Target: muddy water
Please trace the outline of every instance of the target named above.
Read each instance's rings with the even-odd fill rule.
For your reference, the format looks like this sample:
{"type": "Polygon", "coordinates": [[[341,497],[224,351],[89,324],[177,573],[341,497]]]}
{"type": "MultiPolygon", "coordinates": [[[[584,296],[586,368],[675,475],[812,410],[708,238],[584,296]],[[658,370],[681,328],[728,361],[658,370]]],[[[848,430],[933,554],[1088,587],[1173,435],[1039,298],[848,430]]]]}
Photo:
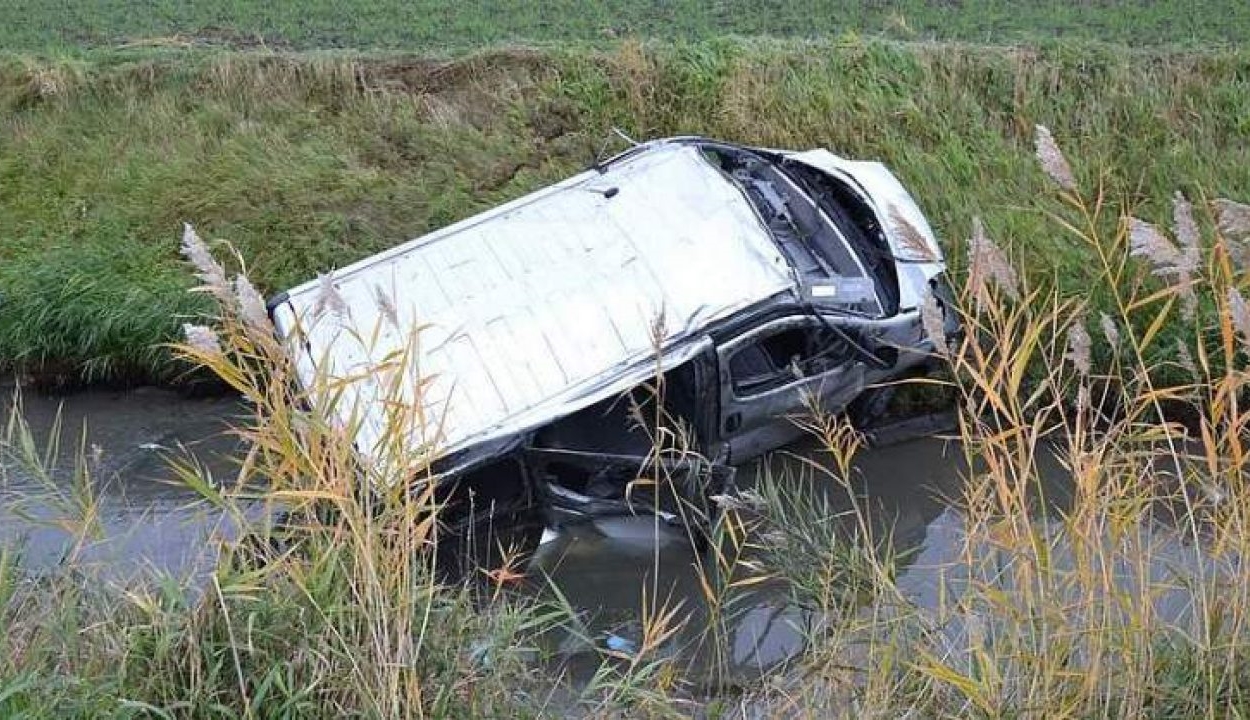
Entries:
{"type": "Polygon", "coordinates": [[[225,433],[230,419],[242,409],[234,399],[187,400],[172,392],[146,388],[130,391],[89,391],[58,399],[28,393],[18,398],[12,388],[0,388],[0,418],[8,420],[14,403],[19,401],[37,454],[52,459],[49,475],[34,469],[19,450],[0,451],[0,545],[18,551],[25,566],[37,571],[71,559],[78,565],[96,565],[112,577],[129,576],[153,567],[178,575],[204,570],[211,562],[211,542],[222,528],[219,515],[208,509],[195,492],[173,481],[169,463],[172,458],[194,458],[219,478],[233,473],[237,443],[225,433]],[[83,522],[85,507],[97,507],[96,522],[83,522]],[[87,468],[78,467],[77,457],[87,458],[87,468]]]}
{"type": "MultiPolygon", "coordinates": [[[[201,504],[193,492],[170,481],[169,457],[192,455],[219,478],[231,475],[238,446],[224,431],[243,408],[231,399],[194,400],[161,390],[145,389],[125,392],[88,391],[60,399],[27,395],[22,408],[40,448],[59,423],[64,440],[51,478],[32,472],[11,454],[0,461],[0,546],[19,549],[23,563],[34,570],[51,567],[72,556],[76,563],[95,563],[111,577],[126,578],[154,569],[185,578],[212,567],[214,539],[229,533],[220,516],[201,504]],[[73,459],[81,435],[89,457],[100,527],[85,536],[59,523],[84,493],[75,489],[73,459]]],[[[629,651],[640,638],[640,610],[644,597],[681,604],[692,620],[674,644],[703,664],[696,638],[709,613],[694,565],[701,560],[678,529],[657,528],[650,519],[610,519],[565,531],[541,547],[530,569],[531,578],[548,576],[578,613],[584,627],[556,643],[573,667],[597,663],[596,646],[629,651]]],[[[907,553],[897,582],[905,598],[922,607],[937,608],[952,579],[938,570],[958,560],[963,549],[962,519],[950,500],[959,496],[966,471],[958,446],[933,436],[862,451],[857,458],[852,487],[827,493],[835,513],[858,508],[896,550],[907,553]]],[[[777,589],[762,586],[750,600],[740,603],[727,628],[728,665],[741,670],[763,669],[799,653],[806,619],[777,589]]],[[[813,444],[799,444],[765,462],[739,469],[739,484],[750,486],[762,472],[819,479],[825,459],[813,444]]],[[[1063,468],[1054,462],[1041,470],[1062,487],[1063,468]]],[[[4,414],[7,418],[11,392],[1,388],[4,414]]]]}
{"type": "MultiPolygon", "coordinates": [[[[721,656],[713,657],[711,648],[699,646],[699,637],[709,617],[697,566],[706,559],[695,553],[681,530],[656,526],[650,519],[607,519],[568,532],[540,548],[534,565],[549,573],[571,605],[584,611],[582,634],[600,645],[632,647],[641,634],[640,612],[645,605],[680,603],[692,616],[673,644],[689,653],[694,664],[706,669],[726,664],[739,674],[762,670],[795,656],[804,647],[804,629],[811,620],[791,604],[782,587],[763,585],[744,602],[738,601],[727,622],[728,638],[721,656]]],[[[823,469],[828,459],[813,442],[801,442],[762,461],[739,469],[738,485],[749,488],[764,473],[825,488],[832,513],[849,513],[862,508],[882,538],[913,557],[899,577],[899,588],[922,603],[936,603],[939,590],[936,569],[957,559],[962,548],[961,522],[950,501],[961,494],[965,466],[958,446],[935,436],[861,451],[854,465],[854,481],[849,489],[832,483],[823,469]]],[[[570,654],[584,653],[587,671],[598,662],[590,649],[574,645],[564,648],[570,654]]]]}
{"type": "MultiPolygon", "coordinates": [[[[211,567],[213,540],[226,532],[219,517],[190,490],[170,480],[169,458],[193,456],[219,478],[232,474],[238,445],[224,432],[243,409],[234,399],[188,399],[171,392],[148,388],[130,391],[90,391],[59,398],[27,394],[20,402],[37,447],[43,449],[59,427],[62,440],[51,477],[42,477],[9,453],[0,469],[0,544],[20,549],[23,563],[35,570],[51,567],[72,556],[76,564],[96,564],[110,576],[123,578],[154,568],[183,578],[211,567]],[[90,459],[91,487],[100,518],[94,532],[81,532],[81,523],[62,524],[63,518],[80,516],[82,489],[76,485],[74,460],[81,446],[90,459]]],[[[693,564],[700,560],[679,530],[657,527],[647,519],[615,519],[565,531],[541,548],[531,569],[533,576],[549,575],[570,603],[582,610],[587,639],[629,646],[635,636],[643,593],[682,603],[696,618],[706,610],[693,564]]],[[[926,439],[863,452],[857,462],[857,493],[881,524],[891,527],[896,547],[919,550],[916,568],[923,562],[940,563],[958,552],[958,522],[945,500],[960,493],[961,462],[955,448],[938,439],[926,439]]],[[[764,666],[797,652],[801,640],[784,598],[764,592],[735,624],[741,634],[732,643],[735,663],[764,666]]],[[[740,469],[740,482],[750,485],[753,475],[765,471],[810,475],[809,461],[822,462],[814,447],[799,445],[765,463],[740,469]]],[[[927,593],[924,572],[904,573],[904,583],[912,581],[919,596],[927,593]]],[[[571,657],[590,649],[570,640],[564,648],[571,657]]],[[[10,389],[4,391],[3,416],[7,418],[14,399],[10,389]]]]}

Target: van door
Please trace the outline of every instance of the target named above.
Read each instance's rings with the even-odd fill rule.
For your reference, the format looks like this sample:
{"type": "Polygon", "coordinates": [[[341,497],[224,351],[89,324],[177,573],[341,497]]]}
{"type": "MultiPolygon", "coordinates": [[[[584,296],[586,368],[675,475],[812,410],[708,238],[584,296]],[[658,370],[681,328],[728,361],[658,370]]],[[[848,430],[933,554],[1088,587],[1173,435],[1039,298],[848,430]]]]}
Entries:
{"type": "Polygon", "coordinates": [[[796,422],[807,415],[812,404],[829,412],[839,411],[862,390],[864,382],[864,366],[852,348],[841,335],[810,314],[773,320],[730,340],[718,348],[721,383],[720,435],[728,447],[729,461],[737,464],[797,439],[803,432],[796,422]]]}

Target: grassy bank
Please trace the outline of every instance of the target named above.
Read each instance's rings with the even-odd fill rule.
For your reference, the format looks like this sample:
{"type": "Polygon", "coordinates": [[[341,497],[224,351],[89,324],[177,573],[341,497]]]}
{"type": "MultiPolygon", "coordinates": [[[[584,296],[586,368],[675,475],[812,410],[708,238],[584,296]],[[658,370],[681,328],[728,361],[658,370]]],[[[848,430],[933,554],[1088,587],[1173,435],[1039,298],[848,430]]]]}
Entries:
{"type": "Polygon", "coordinates": [[[661,39],[697,40],[729,34],[786,37],[816,37],[842,33],[881,34],[901,39],[948,39],[998,43],[1051,37],[1108,40],[1131,45],[1177,44],[1198,47],[1250,40],[1250,9],[1236,0],[1169,0],[1090,2],[975,0],[953,3],[907,0],[900,2],[797,0],[764,3],[735,0],[715,2],[638,0],[524,3],[483,0],[455,4],[380,0],[244,3],[216,0],[186,4],[169,0],[107,0],[90,4],[27,2],[20,2],[0,31],[0,47],[41,51],[50,48],[71,50],[124,43],[262,45],[278,48],[386,48],[437,52],[481,46],[486,43],[599,42],[631,35],[661,39]]]}
{"type": "Polygon", "coordinates": [[[1068,295],[1086,293],[1098,271],[1086,246],[1048,224],[1046,214],[1060,209],[1032,161],[1032,125],[1046,123],[1079,161],[1079,183],[1087,193],[1103,188],[1148,219],[1163,221],[1177,188],[1193,198],[1250,197],[1250,56],[1240,51],[1196,53],[1055,45],[1015,49],[887,42],[710,40],[696,43],[620,43],[606,49],[494,50],[444,62],[411,57],[142,49],[93,53],[78,59],[51,60],[9,55],[0,66],[0,364],[100,378],[145,376],[165,380],[178,371],[158,345],[205,305],[183,292],[191,280],[178,261],[175,240],[181,221],[194,220],[206,235],[231,237],[263,292],[275,291],[548,183],[587,165],[613,125],[639,138],[689,132],[779,147],[825,146],[845,155],[885,160],[913,190],[946,243],[953,264],[960,266],[972,216],[978,215],[1038,284],[1054,282],[1068,295]]]}

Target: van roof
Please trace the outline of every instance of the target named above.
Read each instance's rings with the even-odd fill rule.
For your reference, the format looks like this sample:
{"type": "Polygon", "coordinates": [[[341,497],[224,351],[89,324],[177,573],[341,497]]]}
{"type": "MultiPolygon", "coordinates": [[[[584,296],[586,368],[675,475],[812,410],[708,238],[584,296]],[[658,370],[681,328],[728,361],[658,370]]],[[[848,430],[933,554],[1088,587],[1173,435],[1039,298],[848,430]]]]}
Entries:
{"type": "Polygon", "coordinates": [[[385,420],[377,368],[405,347],[411,329],[420,326],[414,376],[403,383],[407,401],[417,397],[430,421],[415,442],[429,442],[447,453],[545,424],[637,385],[655,373],[657,343],[667,369],[692,357],[699,332],[710,324],[797,287],[794,274],[742,192],[691,144],[656,142],[618,160],[603,172],[592,170],[334,272],[330,277],[298,286],[274,301],[273,316],[280,335],[289,339],[303,383],[310,387],[316,378],[347,381],[337,411],[344,422],[358,412],[357,448],[368,456],[378,451],[385,420]],[[330,283],[344,302],[338,313],[324,297],[330,283]]]}

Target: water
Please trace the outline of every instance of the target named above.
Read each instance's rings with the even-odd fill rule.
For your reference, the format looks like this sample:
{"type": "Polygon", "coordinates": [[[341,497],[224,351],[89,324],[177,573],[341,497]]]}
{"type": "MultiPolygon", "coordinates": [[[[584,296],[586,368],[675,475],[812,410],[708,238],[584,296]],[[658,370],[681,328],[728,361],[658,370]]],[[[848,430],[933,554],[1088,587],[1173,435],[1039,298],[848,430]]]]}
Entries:
{"type": "MultiPolygon", "coordinates": [[[[737,605],[727,624],[726,656],[714,656],[712,648],[698,644],[709,615],[696,565],[705,559],[696,554],[680,529],[660,527],[657,553],[655,524],[646,518],[604,520],[569,532],[541,548],[533,565],[549,574],[571,606],[582,609],[585,634],[602,645],[614,637],[633,641],[641,635],[640,618],[644,604],[681,602],[690,619],[672,645],[684,648],[696,670],[723,666],[722,659],[735,674],[752,675],[790,659],[803,650],[805,630],[813,620],[791,604],[783,587],[765,584],[737,605]]],[[[966,472],[959,446],[938,437],[928,437],[860,451],[854,464],[851,492],[829,480],[823,468],[829,460],[814,442],[801,442],[762,461],[739,469],[738,485],[749,487],[765,472],[790,480],[807,480],[816,488],[824,487],[833,514],[854,513],[857,506],[865,512],[875,534],[909,557],[898,579],[899,588],[922,603],[937,603],[938,569],[956,560],[962,550],[962,521],[950,501],[959,497],[966,472]]],[[[569,655],[582,654],[588,672],[598,661],[590,647],[565,647],[569,655]]]]}
{"type": "MultiPolygon", "coordinates": [[[[211,543],[220,526],[220,515],[207,508],[196,493],[172,480],[169,459],[194,457],[218,478],[234,473],[237,442],[226,433],[230,419],[243,410],[236,399],[187,399],[168,391],[146,388],[129,391],[87,391],[64,398],[42,397],[29,392],[20,401],[38,450],[43,452],[59,423],[61,441],[53,457],[51,479],[31,471],[18,457],[0,457],[0,544],[19,548],[24,564],[35,570],[51,567],[72,556],[76,564],[101,567],[112,577],[127,577],[152,567],[180,576],[202,570],[212,562],[211,543]],[[64,518],[78,518],[82,492],[74,486],[76,456],[89,457],[92,492],[99,504],[98,529],[80,535],[81,524],[57,526],[64,518]]],[[[0,401],[0,417],[8,418],[15,398],[10,388],[0,401]]]]}
{"type": "MultiPolygon", "coordinates": [[[[0,544],[20,548],[23,563],[34,570],[51,567],[71,556],[77,564],[94,564],[121,581],[155,569],[187,579],[212,567],[214,539],[229,533],[221,518],[188,489],[170,481],[169,457],[192,455],[219,478],[233,475],[239,445],[225,430],[244,408],[234,399],[187,399],[166,390],[142,389],[123,392],[90,390],[61,399],[29,395],[23,399],[24,414],[41,445],[60,420],[64,442],[57,455],[57,471],[52,481],[41,480],[8,457],[0,469],[0,544]],[[101,530],[83,541],[54,522],[73,501],[72,479],[77,436],[86,429],[85,453],[92,458],[101,530]]],[[[566,531],[540,548],[528,572],[533,580],[548,576],[583,620],[582,631],[554,643],[578,675],[579,662],[590,672],[599,659],[595,648],[610,647],[627,653],[639,641],[642,601],[680,603],[691,620],[671,645],[690,656],[695,667],[714,663],[697,641],[709,614],[695,564],[701,560],[678,529],[656,527],[650,518],[610,519],[566,531]]],[[[945,572],[963,553],[962,517],[951,501],[959,497],[967,470],[959,446],[935,436],[860,451],[854,466],[852,492],[832,488],[827,494],[834,512],[858,511],[879,538],[885,538],[906,557],[896,582],[903,596],[920,608],[937,608],[953,580],[945,572]]],[[[792,606],[782,589],[764,585],[743,603],[728,624],[729,667],[754,672],[787,660],[803,649],[803,627],[812,620],[792,606]]],[[[802,443],[739,471],[739,484],[749,486],[763,472],[820,479],[826,459],[814,443],[802,443]]],[[[1064,471],[1056,461],[1040,469],[1062,489],[1064,471]]],[[[1177,543],[1176,562],[1183,566],[1192,552],[1177,543]]],[[[1184,605],[1183,592],[1170,602],[1184,605]]]]}
{"type": "MultiPolygon", "coordinates": [[[[233,473],[238,443],[225,432],[232,421],[244,408],[234,399],[189,399],[172,392],[148,388],[129,391],[86,391],[63,398],[25,395],[22,410],[41,448],[59,423],[63,441],[57,454],[55,480],[51,486],[8,457],[0,479],[0,542],[21,548],[23,563],[34,569],[51,567],[72,554],[76,563],[95,564],[116,578],[155,568],[184,578],[211,567],[213,538],[221,532],[220,516],[205,506],[194,492],[172,481],[168,458],[192,455],[219,478],[233,473]],[[83,542],[51,521],[76,514],[65,506],[73,503],[74,459],[84,430],[86,455],[92,459],[101,530],[83,542]]],[[[568,531],[541,548],[530,570],[533,577],[549,576],[574,606],[583,609],[588,633],[594,641],[635,636],[643,592],[685,603],[695,627],[704,610],[694,551],[678,529],[656,529],[650,519],[611,519],[568,531]]],[[[890,525],[898,548],[925,548],[919,556],[937,562],[955,551],[957,520],[950,516],[945,498],[957,496],[962,473],[958,454],[942,440],[926,439],[863,452],[857,464],[864,501],[879,521],[890,525]]],[[[766,665],[795,653],[801,644],[782,598],[762,592],[756,606],[744,614],[734,656],[743,663],[766,665]]],[[[772,457],[773,472],[808,472],[804,461],[820,459],[816,447],[800,445],[772,457]]],[[[740,479],[748,485],[763,464],[740,470],[740,479]]],[[[6,418],[13,399],[6,394],[3,410],[6,418]]]]}

